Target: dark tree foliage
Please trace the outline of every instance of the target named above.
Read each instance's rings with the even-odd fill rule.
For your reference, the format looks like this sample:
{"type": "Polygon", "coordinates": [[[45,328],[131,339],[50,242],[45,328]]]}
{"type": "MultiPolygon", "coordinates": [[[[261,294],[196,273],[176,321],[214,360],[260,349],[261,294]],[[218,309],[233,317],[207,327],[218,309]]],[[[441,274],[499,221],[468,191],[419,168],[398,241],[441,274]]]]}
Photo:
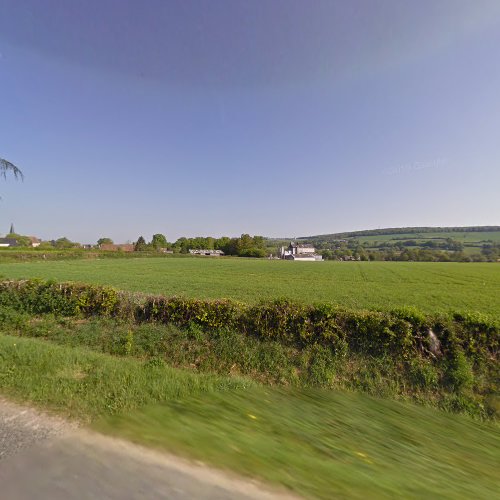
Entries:
{"type": "Polygon", "coordinates": [[[158,234],[154,234],[152,238],[151,245],[154,249],[167,248],[168,243],[166,238],[165,235],[164,235],[160,233],[156,233],[158,234]]]}
{"type": "Polygon", "coordinates": [[[231,238],[224,236],[220,238],[206,237],[187,238],[183,237],[178,239],[173,245],[174,249],[181,253],[187,253],[191,249],[205,249],[210,250],[215,249],[223,251],[225,255],[230,255],[252,257],[265,257],[268,253],[265,244],[265,238],[261,236],[251,236],[248,234],[243,234],[238,238],[231,238]]]}
{"type": "Polygon", "coordinates": [[[143,251],[147,249],[147,245],[145,239],[144,240],[143,236],[140,236],[135,244],[134,250],[137,251],[143,251]]]}
{"type": "Polygon", "coordinates": [[[105,237],[101,237],[97,242],[98,245],[107,244],[113,244],[113,240],[111,238],[105,237]]]}

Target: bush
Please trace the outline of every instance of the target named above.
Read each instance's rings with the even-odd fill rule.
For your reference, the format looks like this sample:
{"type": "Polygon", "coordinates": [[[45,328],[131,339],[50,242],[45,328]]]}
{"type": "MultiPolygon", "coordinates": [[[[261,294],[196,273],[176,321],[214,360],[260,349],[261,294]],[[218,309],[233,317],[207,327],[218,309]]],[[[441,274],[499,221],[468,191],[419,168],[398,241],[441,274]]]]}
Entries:
{"type": "MultiPolygon", "coordinates": [[[[73,283],[59,283],[36,280],[0,281],[0,306],[22,313],[85,317],[113,317],[138,322],[153,322],[201,329],[209,334],[223,330],[231,330],[263,340],[275,341],[302,349],[308,346],[320,346],[340,356],[346,356],[349,352],[380,356],[388,355],[406,362],[414,357],[433,358],[425,346],[424,333],[431,327],[440,341],[442,354],[449,363],[448,380],[453,387],[465,387],[469,385],[471,367],[497,360],[500,328],[498,323],[483,315],[459,314],[448,316],[426,316],[414,309],[406,308],[390,312],[345,310],[329,304],[304,305],[284,299],[266,301],[250,306],[226,299],[209,301],[182,297],[147,297],[119,292],[110,287],[73,283]]],[[[428,375],[414,373],[416,378],[422,377],[423,383],[429,384],[428,375]]]]}
{"type": "Polygon", "coordinates": [[[308,369],[309,383],[314,386],[330,385],[335,375],[335,361],[331,351],[323,346],[316,345],[311,348],[309,355],[310,355],[308,369]]]}
{"type": "Polygon", "coordinates": [[[178,326],[186,326],[192,323],[208,329],[214,329],[230,327],[236,327],[238,322],[239,316],[244,308],[242,304],[225,299],[212,301],[208,301],[177,297],[168,298],[162,297],[149,297],[139,309],[136,316],[139,321],[157,321],[163,323],[172,323],[178,326]]]}
{"type": "Polygon", "coordinates": [[[361,390],[377,396],[411,397],[452,410],[490,418],[498,413],[498,351],[499,323],[486,316],[468,313],[445,315],[424,315],[418,310],[407,308],[387,312],[343,309],[331,304],[306,305],[281,299],[247,305],[226,299],[213,301],[199,300],[182,297],[153,297],[116,291],[112,288],[74,283],[60,283],[28,280],[0,282],[0,324],[4,332],[43,338],[70,345],[82,345],[116,355],[152,359],[147,365],[150,370],[164,362],[192,369],[228,374],[244,374],[269,383],[295,384],[361,390]],[[428,335],[429,328],[436,335],[441,347],[431,352],[428,335]],[[79,319],[94,318],[87,322],[79,319]]]}
{"type": "Polygon", "coordinates": [[[446,376],[446,381],[452,390],[459,393],[471,388],[474,381],[474,376],[472,368],[465,355],[462,349],[456,349],[456,351],[451,355],[447,365],[446,376]]]}
{"type": "Polygon", "coordinates": [[[34,314],[43,314],[50,313],[65,316],[83,315],[88,316],[94,315],[107,316],[114,316],[117,312],[119,301],[119,294],[114,288],[82,284],[46,282],[39,280],[26,280],[24,281],[5,281],[0,283],[0,305],[9,306],[34,314]]]}
{"type": "Polygon", "coordinates": [[[435,389],[439,384],[439,371],[430,360],[415,356],[415,357],[409,360],[407,369],[410,381],[417,387],[428,389],[435,389]]]}

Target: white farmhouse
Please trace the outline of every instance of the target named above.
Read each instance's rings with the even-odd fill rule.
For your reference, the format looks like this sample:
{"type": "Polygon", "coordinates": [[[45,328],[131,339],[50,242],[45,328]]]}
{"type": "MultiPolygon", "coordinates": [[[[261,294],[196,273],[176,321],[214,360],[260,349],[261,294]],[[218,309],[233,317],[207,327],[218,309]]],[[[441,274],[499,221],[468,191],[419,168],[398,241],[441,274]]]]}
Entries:
{"type": "Polygon", "coordinates": [[[291,241],[288,248],[282,247],[280,249],[280,258],[285,260],[302,261],[322,261],[323,259],[321,255],[317,254],[314,246],[309,244],[298,244],[291,241]]]}

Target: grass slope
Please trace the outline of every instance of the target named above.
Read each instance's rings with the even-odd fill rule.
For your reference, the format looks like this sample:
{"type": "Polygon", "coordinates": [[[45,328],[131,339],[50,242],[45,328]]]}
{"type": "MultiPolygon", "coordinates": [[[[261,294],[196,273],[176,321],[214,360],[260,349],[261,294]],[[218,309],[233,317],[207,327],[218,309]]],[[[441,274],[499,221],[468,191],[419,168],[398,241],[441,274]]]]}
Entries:
{"type": "Polygon", "coordinates": [[[369,308],[390,309],[411,304],[425,312],[434,312],[454,310],[472,310],[500,316],[500,302],[493,298],[500,296],[500,265],[493,264],[373,262],[339,262],[305,263],[245,259],[163,258],[138,258],[123,260],[81,260],[0,264],[0,274],[9,278],[37,277],[46,279],[82,281],[115,286],[120,289],[167,295],[183,295],[199,298],[212,298],[229,297],[247,302],[255,302],[262,298],[286,297],[308,302],[328,301],[352,308],[369,308]]]}
{"type": "Polygon", "coordinates": [[[465,231],[466,228],[457,228],[453,232],[452,228],[435,228],[429,227],[417,228],[392,228],[350,232],[344,233],[337,233],[302,237],[298,238],[310,241],[333,241],[341,239],[354,239],[361,242],[400,240],[417,239],[427,240],[434,239],[452,239],[466,244],[471,243],[500,242],[500,230],[499,226],[477,227],[475,231],[465,231]]]}
{"type": "Polygon", "coordinates": [[[395,244],[402,243],[412,239],[418,248],[425,242],[432,241],[436,243],[443,243],[450,239],[463,244],[463,251],[466,255],[479,254],[484,244],[496,243],[500,243],[500,228],[493,226],[489,230],[475,231],[457,231],[435,228],[401,228],[401,230],[389,230],[384,234],[377,234],[379,230],[356,232],[344,234],[331,234],[306,237],[302,239],[317,245],[324,242],[331,242],[341,240],[354,240],[360,244],[367,245],[371,249],[376,249],[378,245],[383,245],[388,243],[395,244]]]}
{"type": "Polygon", "coordinates": [[[336,352],[314,345],[301,348],[241,334],[230,330],[205,332],[193,325],[187,328],[179,328],[171,324],[165,325],[148,323],[137,325],[115,320],[94,318],[88,320],[42,316],[36,317],[6,309],[0,312],[0,333],[42,339],[68,347],[84,347],[100,353],[129,357],[186,369],[192,372],[217,374],[223,376],[242,375],[267,385],[305,388],[315,387],[362,392],[373,396],[415,402],[456,413],[464,413],[477,418],[500,418],[500,398],[498,394],[498,368],[494,361],[473,364],[465,358],[451,366],[445,362],[432,363],[414,352],[405,362],[400,356],[381,354],[365,354],[344,350],[336,352]]]}
{"type": "Polygon", "coordinates": [[[324,498],[408,497],[493,498],[500,487],[497,473],[500,462],[500,434],[497,426],[414,406],[332,391],[314,390],[288,390],[260,387],[243,379],[194,374],[160,365],[102,355],[81,349],[58,346],[43,341],[0,335],[0,390],[2,394],[39,405],[92,422],[97,429],[208,462],[215,465],[284,485],[305,496],[324,498]]]}
{"type": "Polygon", "coordinates": [[[500,434],[496,428],[476,424],[463,418],[451,418],[438,412],[358,395],[318,390],[299,391],[253,388],[246,391],[234,391],[223,394],[211,393],[141,409],[129,415],[119,415],[97,423],[97,428],[142,443],[180,452],[247,475],[282,484],[302,495],[320,498],[493,498],[499,490],[498,468],[500,464],[500,434]]]}
{"type": "Polygon", "coordinates": [[[355,238],[362,243],[366,241],[371,242],[382,242],[389,241],[393,242],[411,240],[423,241],[436,240],[442,240],[451,239],[463,243],[464,245],[473,244],[480,244],[488,242],[500,243],[500,231],[486,231],[484,232],[438,232],[416,233],[409,233],[382,235],[372,235],[362,236],[355,238]]]}
{"type": "Polygon", "coordinates": [[[214,375],[196,374],[152,363],[145,363],[130,359],[122,359],[97,353],[81,348],[74,348],[63,347],[39,340],[27,339],[0,334],[0,392],[4,395],[20,401],[28,401],[71,417],[87,420],[121,411],[127,411],[144,405],[181,397],[204,391],[222,390],[248,386],[251,382],[243,379],[222,377],[214,375]]]}

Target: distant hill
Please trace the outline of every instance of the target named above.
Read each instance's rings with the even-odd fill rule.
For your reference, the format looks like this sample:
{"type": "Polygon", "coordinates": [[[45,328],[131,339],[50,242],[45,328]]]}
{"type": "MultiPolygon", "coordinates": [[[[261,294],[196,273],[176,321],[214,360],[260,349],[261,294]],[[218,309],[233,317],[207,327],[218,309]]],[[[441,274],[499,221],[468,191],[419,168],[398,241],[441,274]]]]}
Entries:
{"type": "Polygon", "coordinates": [[[333,249],[346,244],[351,248],[361,245],[366,251],[373,250],[381,250],[409,248],[432,249],[454,251],[459,250],[464,254],[468,256],[478,255],[486,248],[500,245],[500,226],[470,226],[466,227],[415,227],[389,228],[337,233],[312,236],[298,238],[301,242],[310,243],[321,249],[333,249]]]}
{"type": "Polygon", "coordinates": [[[500,226],[467,226],[463,227],[413,227],[391,228],[376,229],[337,233],[300,237],[296,239],[311,241],[316,240],[327,241],[379,236],[391,236],[395,239],[401,239],[396,236],[403,237],[409,236],[415,238],[416,236],[427,235],[431,237],[436,234],[440,234],[443,237],[460,238],[456,233],[500,233],[500,226]]]}

